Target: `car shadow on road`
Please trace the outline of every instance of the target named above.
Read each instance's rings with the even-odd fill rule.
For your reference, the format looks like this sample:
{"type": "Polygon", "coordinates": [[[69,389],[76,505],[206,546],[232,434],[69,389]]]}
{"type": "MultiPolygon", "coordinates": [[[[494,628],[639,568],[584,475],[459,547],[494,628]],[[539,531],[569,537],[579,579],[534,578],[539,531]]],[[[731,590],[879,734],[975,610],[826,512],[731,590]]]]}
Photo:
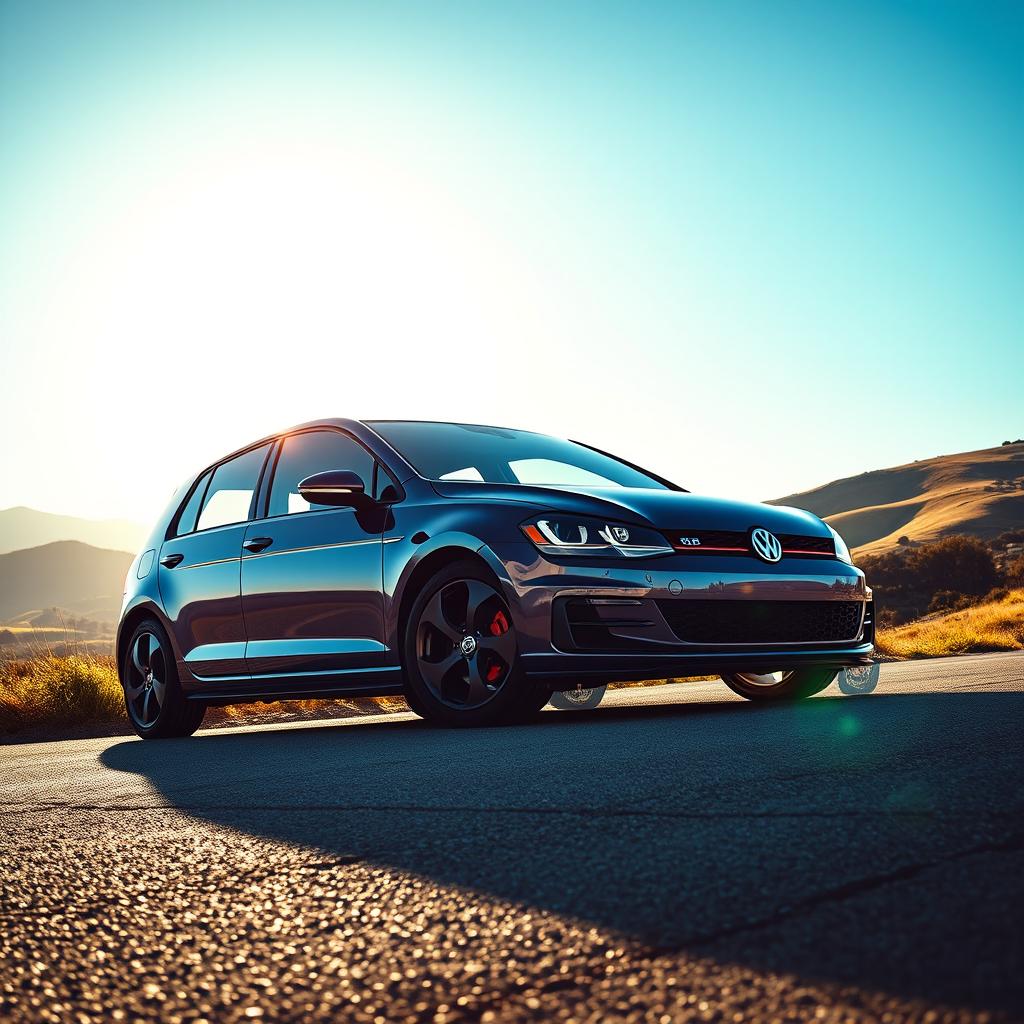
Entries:
{"type": "Polygon", "coordinates": [[[734,702],[603,708],[581,715],[548,713],[531,726],[447,731],[409,720],[199,735],[188,740],[116,743],[101,755],[107,768],[140,775],[154,787],[154,798],[210,823],[315,849],[325,862],[364,861],[596,925],[657,952],[681,951],[766,970],[983,1009],[1021,1010],[1024,941],[1015,907],[1024,906],[1020,724],[1024,719],[1024,694],[983,692],[813,699],[798,706],[763,707],[734,702]]]}

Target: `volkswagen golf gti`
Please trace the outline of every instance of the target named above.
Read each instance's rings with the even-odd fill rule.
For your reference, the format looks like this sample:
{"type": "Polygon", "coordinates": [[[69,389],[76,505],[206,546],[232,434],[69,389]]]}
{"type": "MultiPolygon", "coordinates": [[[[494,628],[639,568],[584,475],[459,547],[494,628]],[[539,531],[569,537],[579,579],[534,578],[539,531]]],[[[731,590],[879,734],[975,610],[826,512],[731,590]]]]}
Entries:
{"type": "Polygon", "coordinates": [[[522,720],[538,711],[555,693],[609,682],[714,673],[743,698],[772,701],[803,699],[825,689],[842,667],[870,664],[874,631],[872,595],[841,537],[818,517],[797,509],[699,496],[641,467],[581,443],[514,429],[455,423],[324,419],[266,437],[200,471],[179,489],[129,570],[117,638],[118,664],[131,723],[143,738],[190,735],[200,724],[207,706],[298,698],[403,694],[413,711],[437,723],[476,725],[522,720]]]}

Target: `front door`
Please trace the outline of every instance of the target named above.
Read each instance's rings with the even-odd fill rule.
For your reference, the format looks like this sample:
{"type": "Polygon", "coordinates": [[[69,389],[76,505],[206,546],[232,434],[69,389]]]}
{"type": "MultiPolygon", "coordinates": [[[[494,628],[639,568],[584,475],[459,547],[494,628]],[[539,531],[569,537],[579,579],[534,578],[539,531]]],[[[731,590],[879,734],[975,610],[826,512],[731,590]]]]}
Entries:
{"type": "Polygon", "coordinates": [[[338,430],[320,429],[290,435],[283,439],[271,483],[267,516],[251,523],[246,531],[241,564],[242,603],[247,633],[247,664],[252,677],[283,679],[294,675],[306,682],[380,666],[384,664],[382,573],[382,516],[372,503],[358,509],[311,505],[299,495],[298,482],[312,474],[328,470],[349,470],[361,476],[369,496],[374,482],[374,458],[357,440],[338,430]]]}
{"type": "Polygon", "coordinates": [[[165,541],[160,550],[159,589],[185,666],[197,678],[246,676],[245,631],[242,615],[240,583],[240,555],[258,477],[271,445],[263,445],[225,462],[203,476],[183,510],[177,526],[177,536],[165,541]]]}

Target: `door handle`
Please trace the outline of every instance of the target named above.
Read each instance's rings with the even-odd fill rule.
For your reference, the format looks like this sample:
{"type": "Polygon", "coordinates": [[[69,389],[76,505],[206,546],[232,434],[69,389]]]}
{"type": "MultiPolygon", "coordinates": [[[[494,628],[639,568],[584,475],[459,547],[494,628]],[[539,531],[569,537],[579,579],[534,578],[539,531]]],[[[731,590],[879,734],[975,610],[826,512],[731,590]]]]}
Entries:
{"type": "Polygon", "coordinates": [[[180,553],[170,553],[161,557],[160,562],[161,565],[167,568],[173,568],[180,564],[184,559],[184,555],[180,553]]]}
{"type": "Polygon", "coordinates": [[[245,540],[242,545],[245,550],[256,553],[263,551],[273,543],[273,539],[268,537],[253,537],[245,540]]]}

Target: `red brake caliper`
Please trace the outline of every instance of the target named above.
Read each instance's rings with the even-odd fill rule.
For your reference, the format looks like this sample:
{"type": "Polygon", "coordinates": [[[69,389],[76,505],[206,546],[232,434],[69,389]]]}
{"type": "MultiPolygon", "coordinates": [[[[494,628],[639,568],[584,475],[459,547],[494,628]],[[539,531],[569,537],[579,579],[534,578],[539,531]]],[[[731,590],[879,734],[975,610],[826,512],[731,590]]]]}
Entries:
{"type": "MultiPolygon", "coordinates": [[[[507,618],[502,610],[498,610],[493,617],[488,629],[492,636],[499,636],[508,632],[509,628],[509,624],[507,618]]],[[[501,665],[493,661],[487,668],[485,677],[487,682],[495,682],[503,674],[503,669],[501,665]]]]}

